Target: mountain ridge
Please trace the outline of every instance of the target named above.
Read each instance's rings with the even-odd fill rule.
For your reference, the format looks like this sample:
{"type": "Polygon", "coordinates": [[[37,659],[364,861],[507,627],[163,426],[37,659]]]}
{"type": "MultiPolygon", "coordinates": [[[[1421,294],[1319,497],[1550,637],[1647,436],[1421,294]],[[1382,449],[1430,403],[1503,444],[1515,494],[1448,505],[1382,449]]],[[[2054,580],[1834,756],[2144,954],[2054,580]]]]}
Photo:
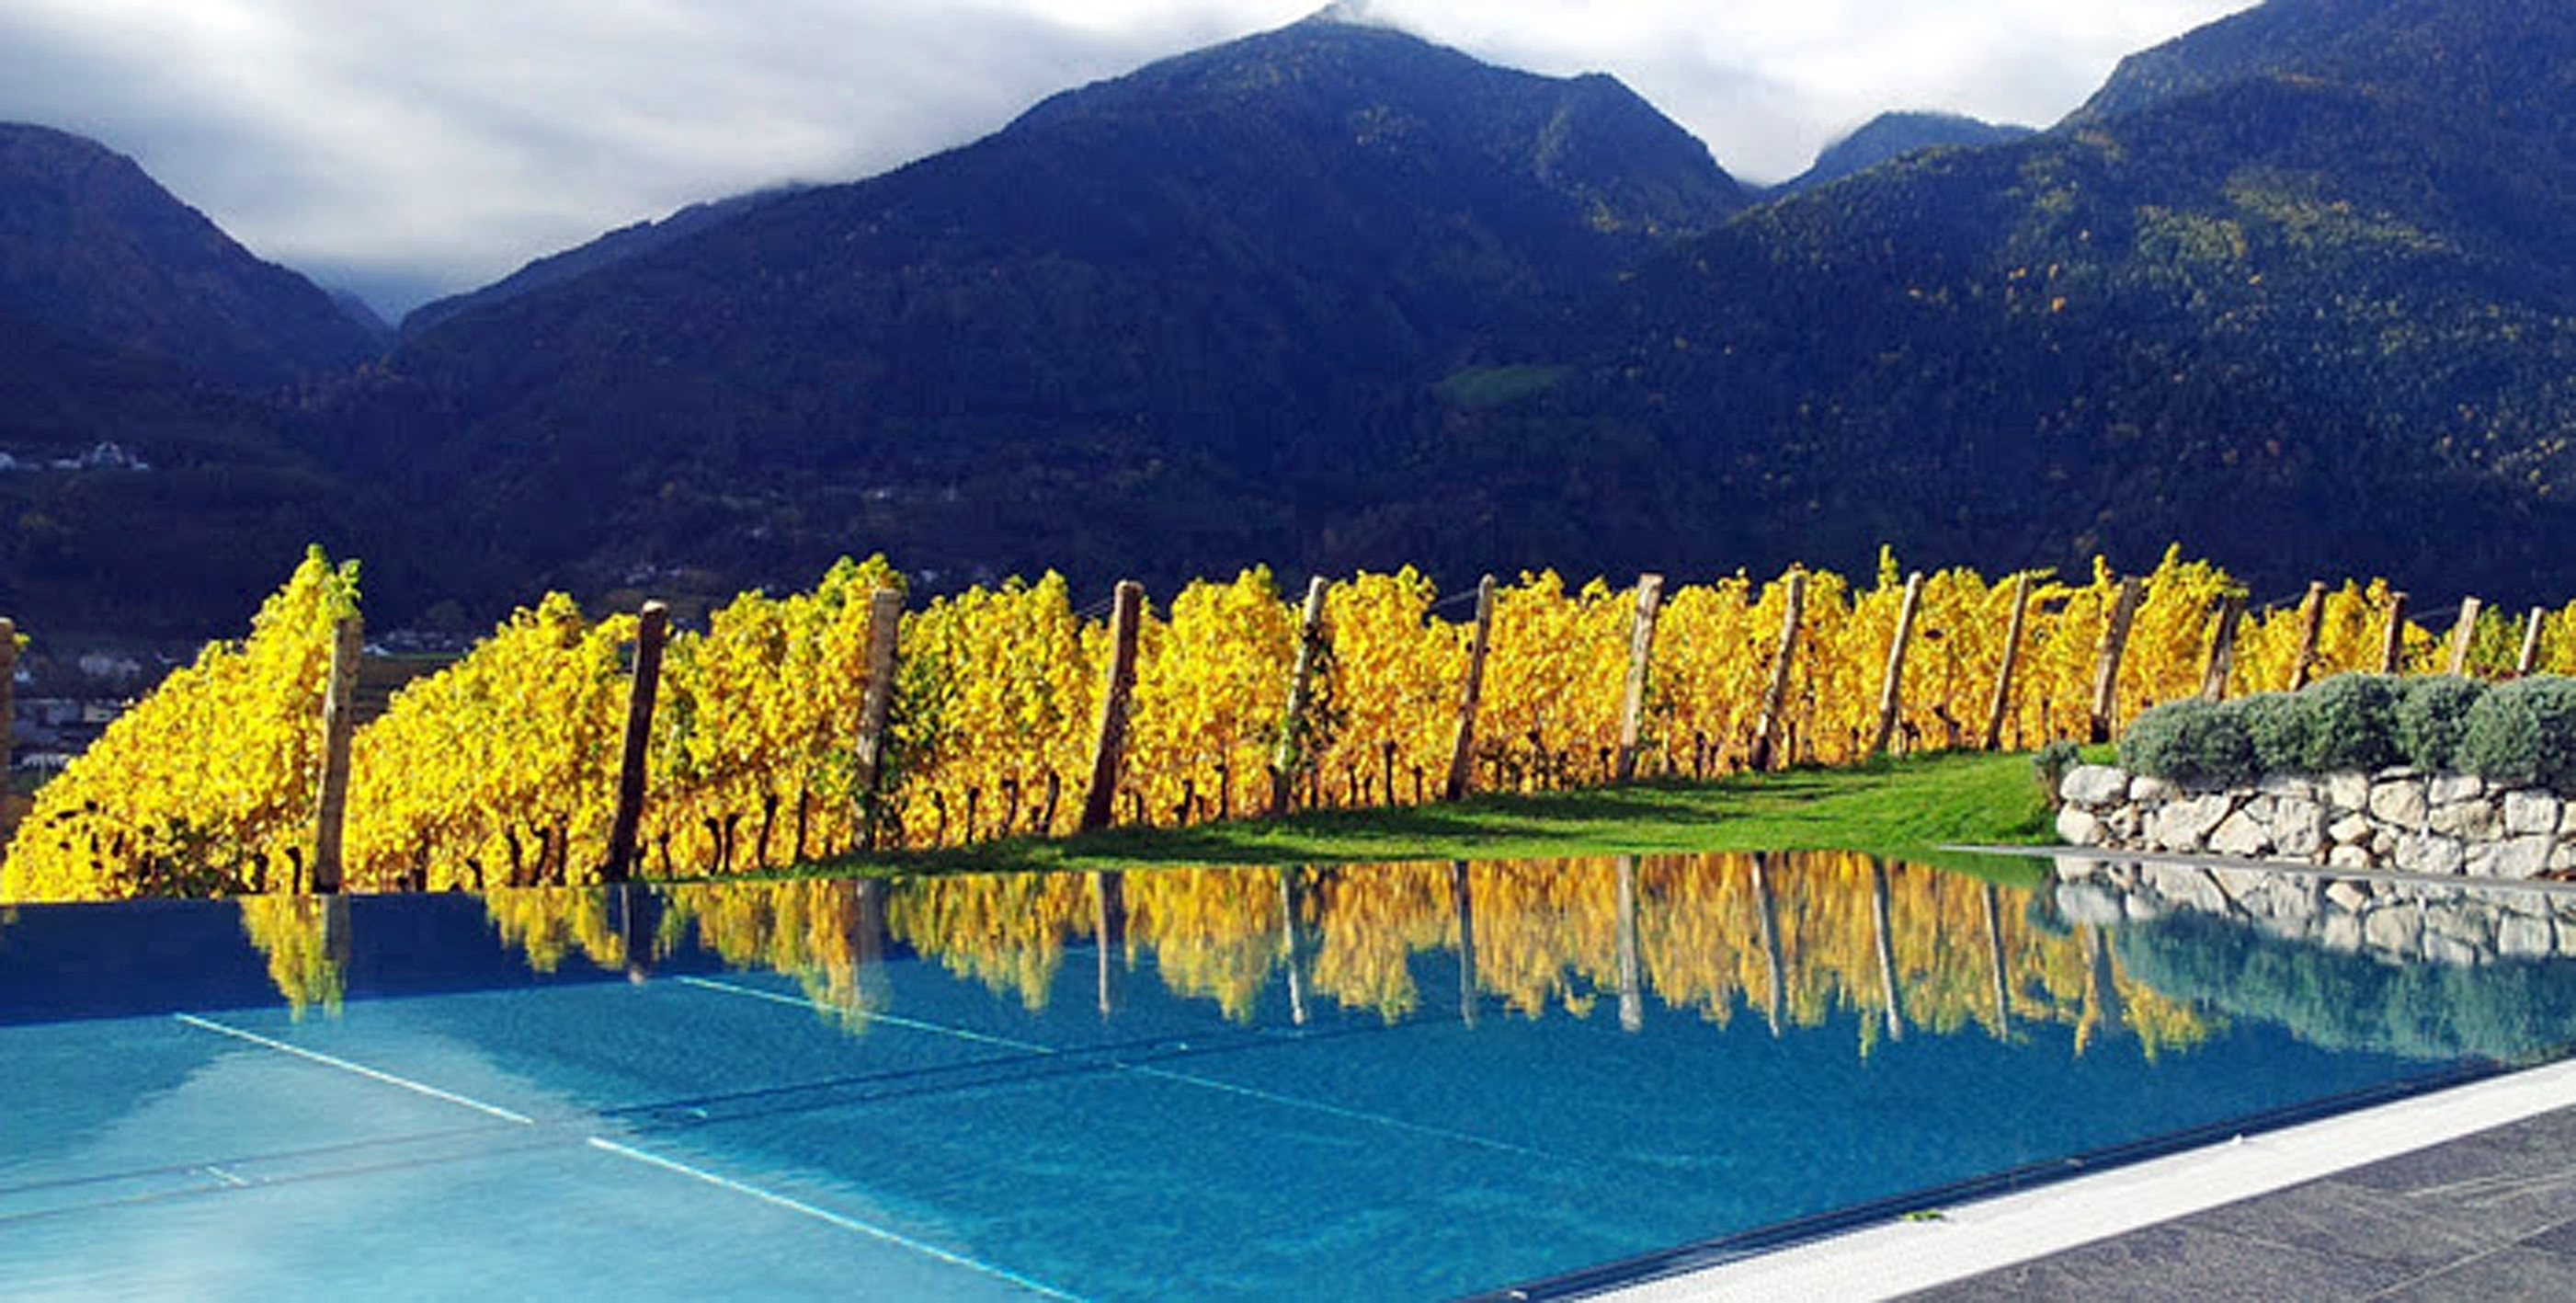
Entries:
{"type": "Polygon", "coordinates": [[[366,329],[303,276],[250,254],[196,210],[174,198],[130,159],[82,136],[30,124],[0,123],[0,298],[20,313],[118,349],[166,358],[192,375],[247,391],[276,388],[343,372],[372,358],[377,350],[366,329]]]}

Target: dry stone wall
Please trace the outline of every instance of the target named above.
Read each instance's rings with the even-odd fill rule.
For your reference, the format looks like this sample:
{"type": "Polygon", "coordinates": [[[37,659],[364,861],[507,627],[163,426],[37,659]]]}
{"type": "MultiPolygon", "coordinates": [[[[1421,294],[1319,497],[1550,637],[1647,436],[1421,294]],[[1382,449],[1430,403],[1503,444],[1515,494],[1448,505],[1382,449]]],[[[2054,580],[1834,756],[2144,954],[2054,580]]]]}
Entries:
{"type": "Polygon", "coordinates": [[[2545,790],[2499,786],[2466,774],[2429,774],[2406,768],[2313,776],[2269,776],[2250,786],[2196,789],[2107,766],[2077,766],[2063,777],[2056,828],[2069,845],[2283,860],[2316,865],[2524,879],[2559,870],[2576,871],[2576,804],[2545,790]]]}

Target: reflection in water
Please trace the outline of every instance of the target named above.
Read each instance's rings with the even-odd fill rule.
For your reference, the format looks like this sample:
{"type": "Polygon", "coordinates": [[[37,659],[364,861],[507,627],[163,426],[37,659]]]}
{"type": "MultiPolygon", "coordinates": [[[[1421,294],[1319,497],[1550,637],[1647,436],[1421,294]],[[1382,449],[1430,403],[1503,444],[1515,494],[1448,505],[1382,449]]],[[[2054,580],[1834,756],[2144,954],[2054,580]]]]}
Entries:
{"type": "Polygon", "coordinates": [[[298,1021],[314,1005],[335,1014],[342,1008],[351,947],[348,897],[338,896],[257,896],[242,898],[242,922],[250,941],[266,957],[269,974],[298,1021]]]}
{"type": "MultiPolygon", "coordinates": [[[[2077,1054],[2105,1036],[2134,1042],[2147,1057],[2200,1045],[2227,1013],[2326,1026],[2335,1040],[2368,1039],[2332,992],[2346,989],[2409,1032],[2394,1037],[2401,1053],[2531,1057],[2576,1036],[2576,1000],[2539,958],[2475,957],[2470,978],[2379,978],[2373,957],[2227,925],[2174,927],[2173,881],[2100,877],[2028,890],[1849,853],[1769,853],[1533,862],[998,875],[494,892],[486,902],[492,928],[538,972],[552,972],[575,951],[599,968],[641,979],[692,944],[731,966],[792,976],[818,1010],[855,1031],[891,1005],[884,963],[896,944],[1037,1011],[1055,999],[1066,950],[1091,945],[1100,1016],[1118,1017],[1140,964],[1176,997],[1212,1002],[1230,1020],[1254,1022],[1277,987],[1288,1022],[1305,1026],[1329,1006],[1399,1022],[1422,1013],[1416,961],[1453,957],[1459,1021],[1474,1028],[1491,1004],[1524,1018],[1589,1015],[1606,996],[1626,1032],[1646,1027],[1649,1000],[1722,1027],[1757,1009],[1773,1035],[1835,1023],[1856,1027],[1861,1054],[1916,1033],[1944,1038],[1970,1030],[2008,1042],[2042,1026],[2069,1027],[2077,1054]],[[2394,1004],[2420,988],[2480,1011],[2449,1039],[2394,1004]],[[2249,970],[2286,993],[2267,1005],[2240,997],[2249,970]]],[[[347,901],[258,897],[242,902],[244,925],[294,1009],[339,1007],[348,959],[347,901]]],[[[2336,897],[2308,884],[2300,898],[2323,910],[2336,897]]]]}

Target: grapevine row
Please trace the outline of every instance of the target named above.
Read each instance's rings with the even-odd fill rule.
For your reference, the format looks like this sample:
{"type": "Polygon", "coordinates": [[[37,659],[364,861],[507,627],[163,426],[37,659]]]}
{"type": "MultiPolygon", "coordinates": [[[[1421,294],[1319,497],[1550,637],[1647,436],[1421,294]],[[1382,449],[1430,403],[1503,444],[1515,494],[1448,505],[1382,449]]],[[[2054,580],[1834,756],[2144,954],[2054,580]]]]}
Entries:
{"type": "MultiPolygon", "coordinates": [[[[906,582],[882,557],[837,564],[813,589],[780,597],[748,592],[670,639],[657,680],[638,847],[641,871],[663,877],[736,873],[842,854],[861,842],[916,848],[1074,830],[1091,768],[1111,633],[1056,574],[938,597],[903,614],[876,781],[863,782],[858,726],[868,686],[871,595],[906,582]]],[[[1287,773],[1275,772],[1301,618],[1266,569],[1190,585],[1142,618],[1114,818],[1163,825],[1242,817],[1270,807],[1282,784],[1294,807],[1405,804],[1438,798],[1451,761],[1472,637],[1471,593],[1445,597],[1419,572],[1362,573],[1327,587],[1312,690],[1287,773]]],[[[296,890],[309,883],[332,631],[358,604],[357,570],[315,552],[263,606],[246,640],[212,645],[142,701],[45,790],[0,865],[0,900],[296,890]]],[[[458,662],[405,688],[354,739],[346,808],[345,885],[365,891],[592,881],[604,863],[615,807],[637,618],[590,615],[560,594],[515,613],[458,662]]],[[[2126,585],[2134,601],[2108,713],[2113,722],[2202,688],[2220,612],[2241,584],[2175,549],[2149,574],[2124,581],[2099,561],[2084,582],[1950,569],[1920,576],[1888,745],[1899,751],[1981,746],[2008,650],[2014,665],[1994,744],[2015,750],[2094,731],[2095,676],[2126,585]]],[[[1740,573],[1672,590],[1655,623],[1634,768],[1644,776],[1714,777],[1755,760],[1793,589],[1801,600],[1769,762],[1843,764],[1869,751],[1909,584],[1891,556],[1863,583],[1820,570],[1757,580],[1740,573]]],[[[1498,587],[1467,775],[1478,791],[1603,783],[1614,775],[1637,602],[1630,591],[1539,572],[1498,587]]],[[[2399,596],[2375,579],[2248,614],[2235,633],[2226,690],[2241,693],[2381,664],[2399,596]]],[[[2576,671],[2576,602],[2524,625],[2497,613],[2471,620],[2459,650],[2473,669],[2576,671]]],[[[2394,620],[2400,669],[2437,671],[2453,653],[2422,623],[2394,620]]]]}

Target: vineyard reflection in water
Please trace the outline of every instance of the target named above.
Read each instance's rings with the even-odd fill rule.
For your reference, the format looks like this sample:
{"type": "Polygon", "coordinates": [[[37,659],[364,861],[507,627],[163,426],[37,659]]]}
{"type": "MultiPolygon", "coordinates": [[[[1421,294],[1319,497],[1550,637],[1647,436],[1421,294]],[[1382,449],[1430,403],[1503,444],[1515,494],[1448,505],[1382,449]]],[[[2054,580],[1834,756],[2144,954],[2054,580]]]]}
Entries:
{"type": "MultiPolygon", "coordinates": [[[[575,960],[640,977],[694,947],[732,967],[792,977],[820,1015],[858,1034],[895,1008],[883,965],[909,951],[1039,1013],[1058,997],[1068,960],[1094,965],[1100,1014],[1117,1018],[1129,981],[1148,968],[1175,998],[1214,1003],[1230,1021],[1252,1022],[1275,986],[1297,1024],[1328,1004],[1394,1021],[1454,1014],[1423,1007],[1427,965],[1454,970],[1458,1019],[1612,1016],[1633,1032],[1649,1017],[1648,1000],[1722,1027],[1752,1016],[1774,1032],[1854,1025],[1863,1057],[1888,1039],[1970,1033],[2016,1042],[2040,1025],[2069,1029],[2075,1055],[2107,1037],[2132,1039],[2146,1058],[2194,1049],[2236,1016],[2280,1024],[2302,1039],[2426,1059],[2473,1056],[2511,1062],[2553,1057],[2576,1040],[2576,994],[2561,965],[2576,936],[2576,902],[2550,896],[2516,906],[2558,943],[2538,953],[2399,967],[2378,955],[2223,926],[2147,893],[2126,904],[2098,879],[2016,887],[1846,852],[1624,857],[1566,861],[954,876],[497,891],[485,899],[500,941],[544,974],[575,960]]],[[[241,901],[245,927],[296,1012],[338,1010],[349,943],[346,899],[266,897],[241,901]]]]}

